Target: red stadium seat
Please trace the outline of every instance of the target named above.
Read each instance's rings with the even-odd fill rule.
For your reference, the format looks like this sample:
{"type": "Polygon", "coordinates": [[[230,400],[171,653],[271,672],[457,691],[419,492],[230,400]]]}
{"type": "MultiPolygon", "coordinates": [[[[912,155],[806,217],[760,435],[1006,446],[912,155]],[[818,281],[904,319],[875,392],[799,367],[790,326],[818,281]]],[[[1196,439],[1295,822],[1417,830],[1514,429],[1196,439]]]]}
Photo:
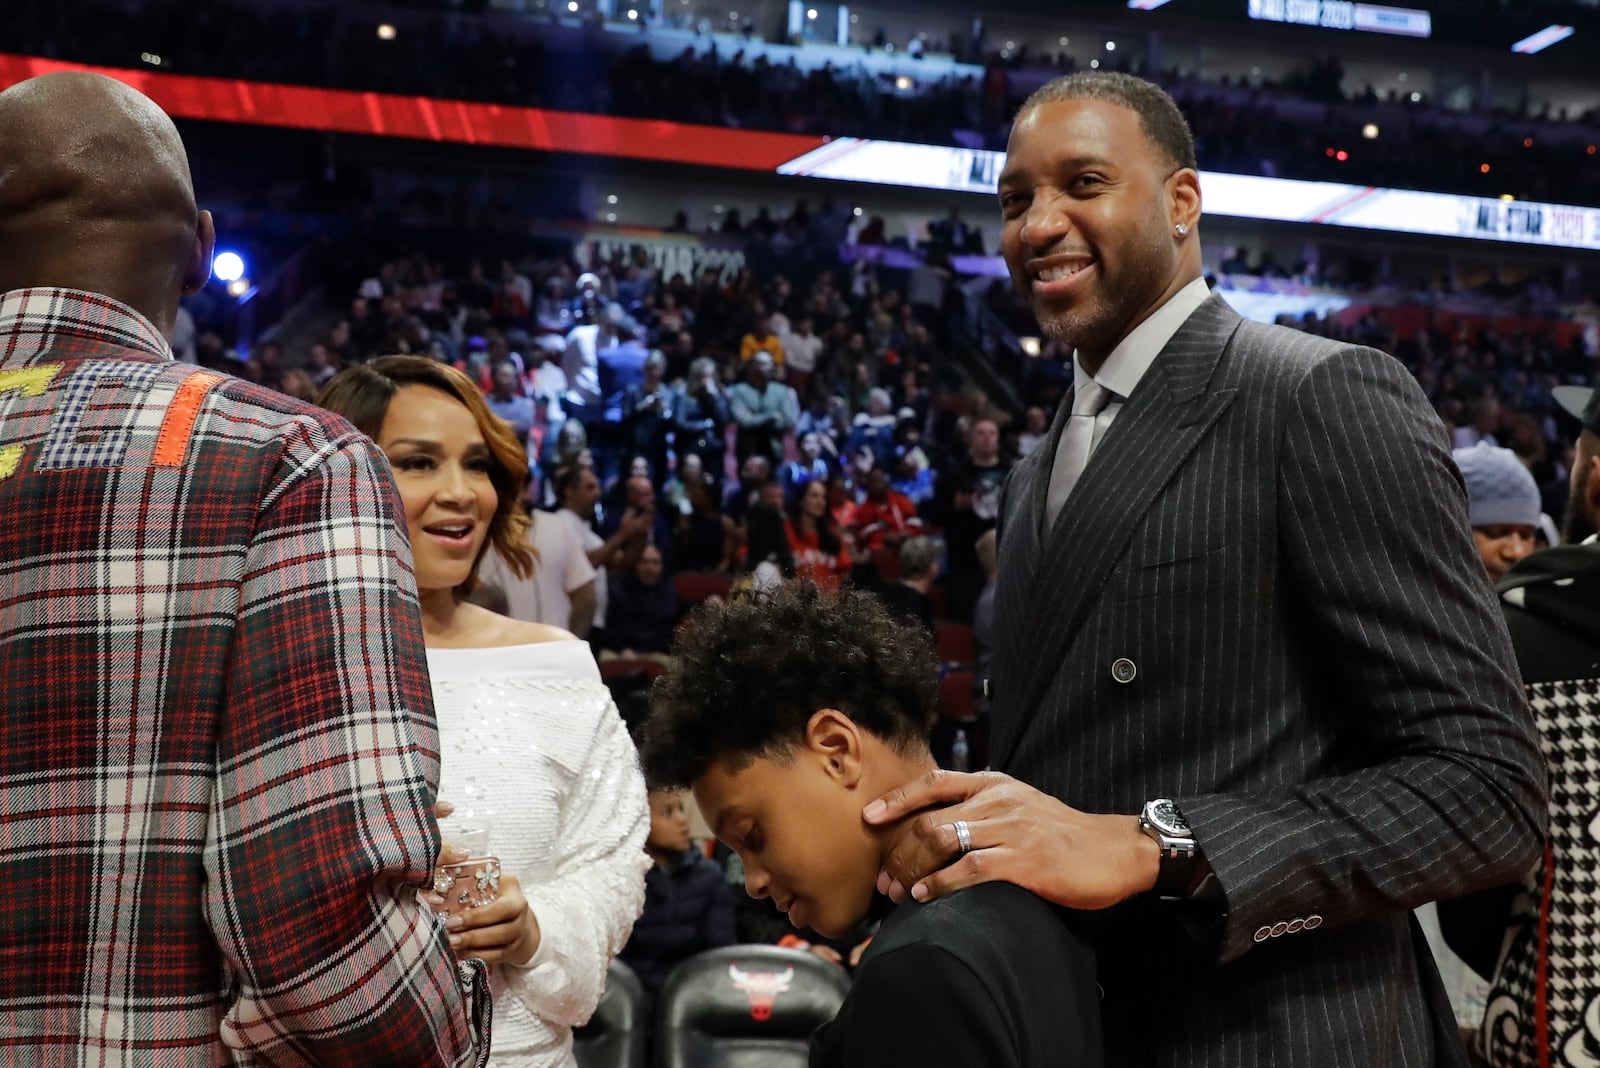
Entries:
{"type": "Polygon", "coordinates": [[[648,679],[653,680],[666,670],[661,664],[651,660],[629,659],[603,661],[599,666],[602,680],[606,681],[641,672],[645,674],[648,679]]]}
{"type": "Polygon", "coordinates": [[[897,548],[879,547],[871,550],[871,558],[879,579],[885,583],[897,581],[901,578],[903,573],[901,567],[897,548]]]}
{"type": "Polygon", "coordinates": [[[974,694],[975,674],[968,670],[956,670],[948,673],[940,681],[938,695],[938,709],[940,717],[944,720],[965,723],[974,722],[978,716],[974,694]]]}
{"type": "Polygon", "coordinates": [[[976,659],[975,642],[972,629],[968,624],[945,621],[936,623],[936,647],[939,660],[945,664],[971,665],[976,659]]]}
{"type": "Polygon", "coordinates": [[[929,589],[928,594],[933,618],[937,621],[945,621],[948,617],[948,597],[945,589],[940,583],[934,583],[929,589]]]}
{"type": "Polygon", "coordinates": [[[731,586],[731,578],[724,574],[712,572],[684,572],[676,575],[673,580],[676,593],[685,608],[691,607],[713,596],[727,599],[731,586]]]}

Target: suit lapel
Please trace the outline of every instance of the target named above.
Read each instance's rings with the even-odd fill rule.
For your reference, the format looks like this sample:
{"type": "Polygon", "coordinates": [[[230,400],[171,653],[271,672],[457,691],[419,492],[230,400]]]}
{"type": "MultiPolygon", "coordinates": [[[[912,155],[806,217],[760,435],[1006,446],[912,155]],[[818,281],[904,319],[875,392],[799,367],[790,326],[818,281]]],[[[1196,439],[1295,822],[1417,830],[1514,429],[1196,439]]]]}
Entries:
{"type": "MultiPolygon", "coordinates": [[[[1105,581],[1127,547],[1130,533],[1233,399],[1233,390],[1208,391],[1207,387],[1240,317],[1215,295],[1194,312],[1163,349],[1094,452],[1079,481],[1048,534],[1029,547],[1027,532],[1015,538],[1034,552],[1002,553],[996,619],[1007,616],[1001,643],[1007,655],[996,658],[996,694],[1004,710],[995,718],[994,765],[1003,769],[1028,721],[1035,715],[1072,642],[1097,603],[1105,581]]],[[[1014,485],[1006,538],[1012,538],[1011,526],[1040,529],[1054,448],[1033,468],[1026,483],[1014,485]]],[[[1059,441],[1060,426],[1052,429],[1051,441],[1059,441]]]]}

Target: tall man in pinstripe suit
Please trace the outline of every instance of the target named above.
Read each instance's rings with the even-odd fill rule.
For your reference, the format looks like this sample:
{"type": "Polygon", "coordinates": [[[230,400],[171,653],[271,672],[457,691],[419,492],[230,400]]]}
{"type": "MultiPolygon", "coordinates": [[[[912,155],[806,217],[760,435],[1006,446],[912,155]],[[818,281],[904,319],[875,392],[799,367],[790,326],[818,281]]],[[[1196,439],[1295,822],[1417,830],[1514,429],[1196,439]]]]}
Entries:
{"type": "Polygon", "coordinates": [[[1086,74],[1047,84],[1022,108],[999,185],[1006,262],[1045,331],[1074,345],[1075,392],[1044,443],[1012,473],[1001,521],[993,677],[995,774],[929,776],[867,807],[868,822],[899,826],[882,888],[924,900],[978,881],[1002,879],[1097,916],[1108,1064],[1230,1068],[1277,1065],[1377,1068],[1465,1063],[1447,1002],[1409,909],[1422,902],[1517,878],[1538,859],[1546,823],[1543,768],[1505,628],[1471,541],[1464,493],[1442,428],[1402,366],[1382,353],[1244,321],[1204,287],[1197,229],[1202,203],[1191,134],[1174,103],[1156,87],[1129,76],[1086,74]]]}

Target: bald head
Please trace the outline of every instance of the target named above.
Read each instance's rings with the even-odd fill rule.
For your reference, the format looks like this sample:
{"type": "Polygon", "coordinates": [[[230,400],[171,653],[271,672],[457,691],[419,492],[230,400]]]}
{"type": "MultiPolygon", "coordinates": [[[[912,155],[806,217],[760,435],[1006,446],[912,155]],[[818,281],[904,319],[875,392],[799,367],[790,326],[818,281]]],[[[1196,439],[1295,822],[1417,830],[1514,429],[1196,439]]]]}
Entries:
{"type": "Polygon", "coordinates": [[[180,296],[198,290],[207,280],[214,236],[209,213],[198,211],[184,148],[174,124],[149,98],[115,79],[83,72],[64,72],[33,78],[0,93],[0,249],[0,291],[54,285],[100,293],[128,304],[170,335],[180,296]]]}

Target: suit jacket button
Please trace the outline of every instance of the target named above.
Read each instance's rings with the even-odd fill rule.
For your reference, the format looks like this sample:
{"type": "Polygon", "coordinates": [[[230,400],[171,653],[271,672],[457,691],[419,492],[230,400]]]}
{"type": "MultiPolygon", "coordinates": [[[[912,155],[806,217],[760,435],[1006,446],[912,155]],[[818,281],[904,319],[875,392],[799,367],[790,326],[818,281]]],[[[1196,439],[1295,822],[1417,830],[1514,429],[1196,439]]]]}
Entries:
{"type": "Polygon", "coordinates": [[[1113,679],[1120,684],[1129,684],[1136,678],[1137,668],[1132,660],[1125,658],[1120,658],[1113,662],[1111,670],[1113,679]]]}
{"type": "Polygon", "coordinates": [[[1314,930],[1322,925],[1324,919],[1318,914],[1314,914],[1306,918],[1303,930],[1309,931],[1314,930]]]}
{"type": "Polygon", "coordinates": [[[1265,925],[1257,929],[1253,936],[1256,943],[1260,943],[1266,941],[1271,935],[1271,927],[1265,925]]]}
{"type": "Polygon", "coordinates": [[[1282,936],[1287,930],[1290,925],[1286,922],[1280,921],[1272,926],[1269,934],[1274,938],[1282,936]]]}
{"type": "Polygon", "coordinates": [[[1305,919],[1297,918],[1288,923],[1287,928],[1287,933],[1293,934],[1298,933],[1305,927],[1305,919]]]}

